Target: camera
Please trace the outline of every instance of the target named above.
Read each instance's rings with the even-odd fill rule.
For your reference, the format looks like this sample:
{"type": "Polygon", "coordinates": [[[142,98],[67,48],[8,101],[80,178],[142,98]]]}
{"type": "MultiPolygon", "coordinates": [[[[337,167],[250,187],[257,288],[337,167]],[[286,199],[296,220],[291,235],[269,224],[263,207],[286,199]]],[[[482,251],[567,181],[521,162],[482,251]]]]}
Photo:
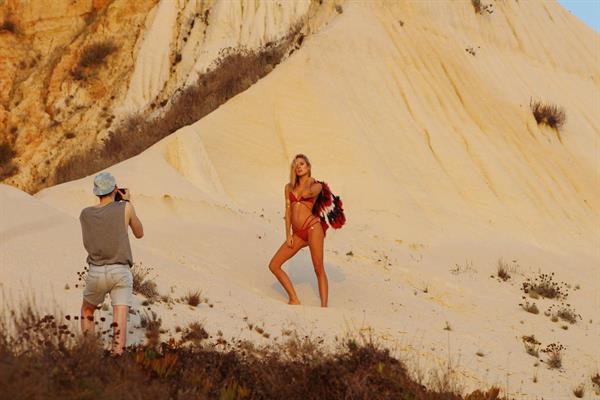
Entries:
{"type": "Polygon", "coordinates": [[[122,193],[126,193],[127,192],[127,188],[117,188],[117,191],[115,197],[115,202],[121,201],[123,200],[122,193]]]}

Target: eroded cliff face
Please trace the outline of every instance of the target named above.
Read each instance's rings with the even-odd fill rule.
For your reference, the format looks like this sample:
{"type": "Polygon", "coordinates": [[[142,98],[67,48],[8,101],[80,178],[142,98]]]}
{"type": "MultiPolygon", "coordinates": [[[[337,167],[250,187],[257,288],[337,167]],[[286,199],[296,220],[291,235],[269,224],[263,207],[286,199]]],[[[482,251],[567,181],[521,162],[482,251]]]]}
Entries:
{"type": "MultiPolygon", "coordinates": [[[[204,114],[217,107],[216,101],[224,101],[250,85],[274,68],[278,62],[301,44],[304,36],[314,31],[336,14],[336,1],[308,0],[291,1],[217,0],[139,0],[31,1],[9,0],[0,4],[0,152],[0,181],[33,192],[61,181],[76,178],[132,155],[107,154],[103,142],[123,132],[119,127],[126,122],[152,120],[167,112],[176,93],[197,82],[199,76],[219,67],[218,61],[228,54],[243,52],[259,55],[270,49],[268,61],[262,60],[259,71],[243,84],[226,83],[214,90],[229,91],[203,110],[204,114]],[[78,162],[84,163],[80,172],[78,162]]],[[[146,147],[161,138],[157,137],[143,143],[146,147]]],[[[178,129],[185,121],[165,128],[178,129]]]]}

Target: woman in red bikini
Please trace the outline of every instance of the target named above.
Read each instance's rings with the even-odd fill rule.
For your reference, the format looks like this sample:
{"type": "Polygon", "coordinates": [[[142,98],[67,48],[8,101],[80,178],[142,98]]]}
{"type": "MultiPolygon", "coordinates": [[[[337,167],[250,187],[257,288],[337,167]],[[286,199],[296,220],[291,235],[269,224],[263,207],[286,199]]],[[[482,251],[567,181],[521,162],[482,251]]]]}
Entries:
{"type": "Polygon", "coordinates": [[[312,260],[317,279],[322,307],[327,307],[328,297],[328,282],[323,263],[323,253],[325,232],[328,224],[317,215],[313,214],[313,206],[324,185],[311,177],[311,165],[307,157],[299,153],[292,161],[290,175],[290,182],[285,187],[285,224],[286,240],[274,255],[269,265],[270,270],[276,277],[287,292],[289,299],[288,304],[295,305],[300,303],[291,281],[288,276],[281,268],[282,264],[292,257],[302,248],[309,246],[312,260]]]}

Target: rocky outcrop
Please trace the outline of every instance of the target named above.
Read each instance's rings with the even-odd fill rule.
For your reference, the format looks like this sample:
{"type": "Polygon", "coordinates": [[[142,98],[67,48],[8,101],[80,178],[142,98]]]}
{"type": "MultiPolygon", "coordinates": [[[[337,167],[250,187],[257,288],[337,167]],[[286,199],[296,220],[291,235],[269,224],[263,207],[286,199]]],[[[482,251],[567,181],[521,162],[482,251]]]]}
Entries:
{"type": "MultiPolygon", "coordinates": [[[[0,63],[0,147],[0,180],[30,192],[70,179],[82,176],[132,155],[131,151],[120,154],[108,154],[103,143],[124,132],[123,128],[133,117],[135,121],[154,121],[167,111],[175,94],[198,81],[199,76],[215,69],[225,54],[240,53],[256,55],[278,49],[272,60],[261,64],[264,71],[243,84],[244,76],[229,86],[227,96],[219,96],[224,101],[247,87],[269,71],[298,44],[298,35],[308,35],[336,14],[334,1],[311,0],[293,1],[230,1],[116,0],[29,2],[10,0],[0,6],[0,63]]],[[[163,136],[151,140],[143,139],[144,148],[163,136]]],[[[170,133],[181,125],[169,125],[170,133]]],[[[213,104],[204,114],[219,106],[213,104]]]]}

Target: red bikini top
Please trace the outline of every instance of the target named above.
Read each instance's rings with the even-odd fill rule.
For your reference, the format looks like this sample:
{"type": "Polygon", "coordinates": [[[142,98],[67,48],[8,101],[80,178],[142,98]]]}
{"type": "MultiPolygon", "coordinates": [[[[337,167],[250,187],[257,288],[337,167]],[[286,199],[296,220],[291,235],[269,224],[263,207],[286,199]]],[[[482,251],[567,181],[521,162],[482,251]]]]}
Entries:
{"type": "Polygon", "coordinates": [[[296,198],[296,197],[292,191],[290,190],[289,194],[290,202],[290,203],[299,202],[305,201],[314,203],[314,200],[316,196],[315,197],[303,198],[301,195],[300,198],[296,198]]]}

